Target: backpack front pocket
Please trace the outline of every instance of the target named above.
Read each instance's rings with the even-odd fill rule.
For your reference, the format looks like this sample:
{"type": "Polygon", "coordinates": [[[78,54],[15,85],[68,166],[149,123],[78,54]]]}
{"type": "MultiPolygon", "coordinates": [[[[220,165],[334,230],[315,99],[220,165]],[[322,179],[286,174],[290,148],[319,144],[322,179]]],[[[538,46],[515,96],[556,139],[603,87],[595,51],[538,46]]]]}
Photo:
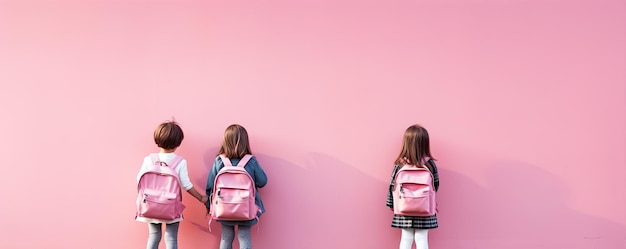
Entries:
{"type": "Polygon", "coordinates": [[[215,201],[216,215],[216,219],[227,220],[249,220],[253,218],[250,214],[250,192],[248,189],[230,188],[219,188],[217,193],[217,197],[215,201]]]}
{"type": "Polygon", "coordinates": [[[167,220],[172,220],[177,218],[178,214],[177,209],[180,209],[177,206],[177,198],[176,194],[165,192],[156,191],[147,189],[144,193],[144,197],[140,205],[140,216],[151,218],[167,220]]]}
{"type": "Polygon", "coordinates": [[[402,184],[400,187],[400,192],[398,200],[397,198],[398,203],[393,205],[397,205],[397,210],[401,213],[406,215],[417,216],[427,216],[431,215],[431,205],[430,186],[426,185],[416,184],[402,184]]]}

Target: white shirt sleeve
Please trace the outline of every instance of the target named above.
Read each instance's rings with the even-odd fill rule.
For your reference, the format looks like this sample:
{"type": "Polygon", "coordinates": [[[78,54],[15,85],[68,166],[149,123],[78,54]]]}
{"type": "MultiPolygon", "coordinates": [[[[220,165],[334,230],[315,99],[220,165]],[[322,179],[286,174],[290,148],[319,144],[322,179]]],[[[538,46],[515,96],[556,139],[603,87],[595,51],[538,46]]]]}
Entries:
{"type": "Polygon", "coordinates": [[[139,183],[140,178],[143,172],[148,169],[151,165],[152,164],[150,156],[144,158],[142,165],[138,173],[137,178],[137,183],[139,183]]]}
{"type": "Polygon", "coordinates": [[[176,168],[182,187],[186,190],[193,188],[193,185],[190,180],[188,173],[187,164],[187,162],[184,158],[179,164],[177,168],[176,168]]]}

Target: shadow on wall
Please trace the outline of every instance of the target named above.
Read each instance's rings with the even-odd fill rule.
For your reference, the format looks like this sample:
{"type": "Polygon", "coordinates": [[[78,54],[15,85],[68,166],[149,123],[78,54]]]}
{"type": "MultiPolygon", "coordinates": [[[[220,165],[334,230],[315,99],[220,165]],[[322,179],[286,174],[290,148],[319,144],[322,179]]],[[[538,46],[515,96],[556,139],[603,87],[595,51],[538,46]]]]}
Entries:
{"type": "MultiPolygon", "coordinates": [[[[280,158],[262,154],[255,155],[268,175],[269,181],[267,186],[259,191],[268,212],[262,216],[259,224],[253,228],[253,242],[256,248],[291,248],[308,249],[331,248],[388,248],[391,240],[395,242],[390,233],[381,232],[390,225],[391,214],[384,205],[387,183],[378,181],[339,160],[324,154],[311,153],[307,163],[297,164],[280,158]],[[380,197],[372,199],[370,195],[380,197]]],[[[208,247],[218,247],[220,232],[219,223],[213,223],[211,236],[215,238],[208,247]]],[[[215,153],[211,151],[204,156],[207,167],[206,175],[213,161],[215,153]]],[[[206,223],[192,222],[199,229],[208,233],[206,223]]],[[[239,247],[235,239],[234,248],[239,247]]]]}
{"type": "MultiPolygon", "coordinates": [[[[626,227],[617,223],[578,212],[569,207],[567,197],[569,193],[564,184],[554,175],[534,165],[510,161],[501,161],[485,166],[485,184],[479,184],[463,174],[449,170],[452,166],[442,162],[438,164],[442,183],[438,197],[440,227],[430,232],[430,241],[433,248],[473,249],[478,248],[542,249],[565,248],[578,249],[601,248],[626,248],[626,227]]],[[[358,167],[322,153],[309,153],[298,163],[265,154],[255,154],[269,176],[269,183],[260,192],[268,212],[264,214],[259,225],[253,228],[253,237],[255,248],[294,248],[303,249],[334,248],[395,248],[399,241],[399,230],[390,227],[392,213],[384,204],[388,183],[388,175],[383,182],[361,172],[358,167]]],[[[219,223],[214,222],[209,233],[203,207],[187,197],[186,221],[181,225],[181,246],[197,249],[197,241],[183,238],[203,238],[202,248],[218,248],[221,230],[219,223]]],[[[202,167],[193,167],[192,181],[196,184],[199,191],[204,191],[206,180],[218,149],[214,147],[204,151],[189,151],[189,154],[202,155],[202,167]]]]}
{"type": "Polygon", "coordinates": [[[384,205],[386,183],[381,182],[357,170],[343,161],[322,153],[309,153],[309,160],[302,166],[277,158],[264,155],[258,155],[260,161],[264,163],[267,170],[274,179],[263,192],[268,212],[264,218],[269,221],[265,224],[261,220],[261,232],[256,241],[260,248],[299,248],[303,249],[334,248],[387,248],[389,245],[381,231],[385,227],[389,227],[390,217],[384,205]],[[370,198],[377,195],[381,198],[370,198]]]}
{"type": "Polygon", "coordinates": [[[502,161],[491,164],[486,173],[486,186],[481,186],[461,174],[447,170],[444,164],[440,170],[442,185],[439,196],[440,214],[440,227],[431,238],[432,247],[443,248],[580,248],[625,248],[626,228],[612,221],[587,215],[570,209],[567,202],[568,191],[556,176],[533,165],[518,162],[502,161]]]}

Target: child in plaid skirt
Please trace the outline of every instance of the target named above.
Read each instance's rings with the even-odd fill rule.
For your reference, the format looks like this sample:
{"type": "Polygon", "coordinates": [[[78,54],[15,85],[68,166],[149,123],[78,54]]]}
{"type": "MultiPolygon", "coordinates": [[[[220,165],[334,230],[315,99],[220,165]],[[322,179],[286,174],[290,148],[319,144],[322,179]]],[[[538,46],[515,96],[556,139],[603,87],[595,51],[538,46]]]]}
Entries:
{"type": "MultiPolygon", "coordinates": [[[[430,152],[429,138],[427,130],[421,126],[417,125],[412,125],[405,130],[400,154],[395,162],[387,197],[386,205],[393,210],[393,202],[392,191],[394,190],[395,176],[399,169],[404,165],[416,165],[419,163],[429,168],[433,175],[435,192],[439,187],[439,178],[437,168],[430,152]],[[427,157],[431,159],[426,161],[427,157]]],[[[391,226],[402,230],[400,245],[399,249],[411,249],[414,241],[417,249],[428,249],[428,230],[438,228],[437,215],[427,216],[405,216],[394,214],[391,226]]]]}

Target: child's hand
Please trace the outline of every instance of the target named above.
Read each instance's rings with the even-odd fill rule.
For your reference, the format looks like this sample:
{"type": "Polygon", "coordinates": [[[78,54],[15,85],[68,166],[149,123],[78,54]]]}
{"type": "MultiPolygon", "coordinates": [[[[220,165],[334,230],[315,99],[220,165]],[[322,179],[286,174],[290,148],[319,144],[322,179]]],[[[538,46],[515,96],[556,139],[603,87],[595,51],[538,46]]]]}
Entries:
{"type": "Polygon", "coordinates": [[[207,203],[209,198],[207,197],[209,196],[202,196],[201,201],[203,203],[207,203]]]}

